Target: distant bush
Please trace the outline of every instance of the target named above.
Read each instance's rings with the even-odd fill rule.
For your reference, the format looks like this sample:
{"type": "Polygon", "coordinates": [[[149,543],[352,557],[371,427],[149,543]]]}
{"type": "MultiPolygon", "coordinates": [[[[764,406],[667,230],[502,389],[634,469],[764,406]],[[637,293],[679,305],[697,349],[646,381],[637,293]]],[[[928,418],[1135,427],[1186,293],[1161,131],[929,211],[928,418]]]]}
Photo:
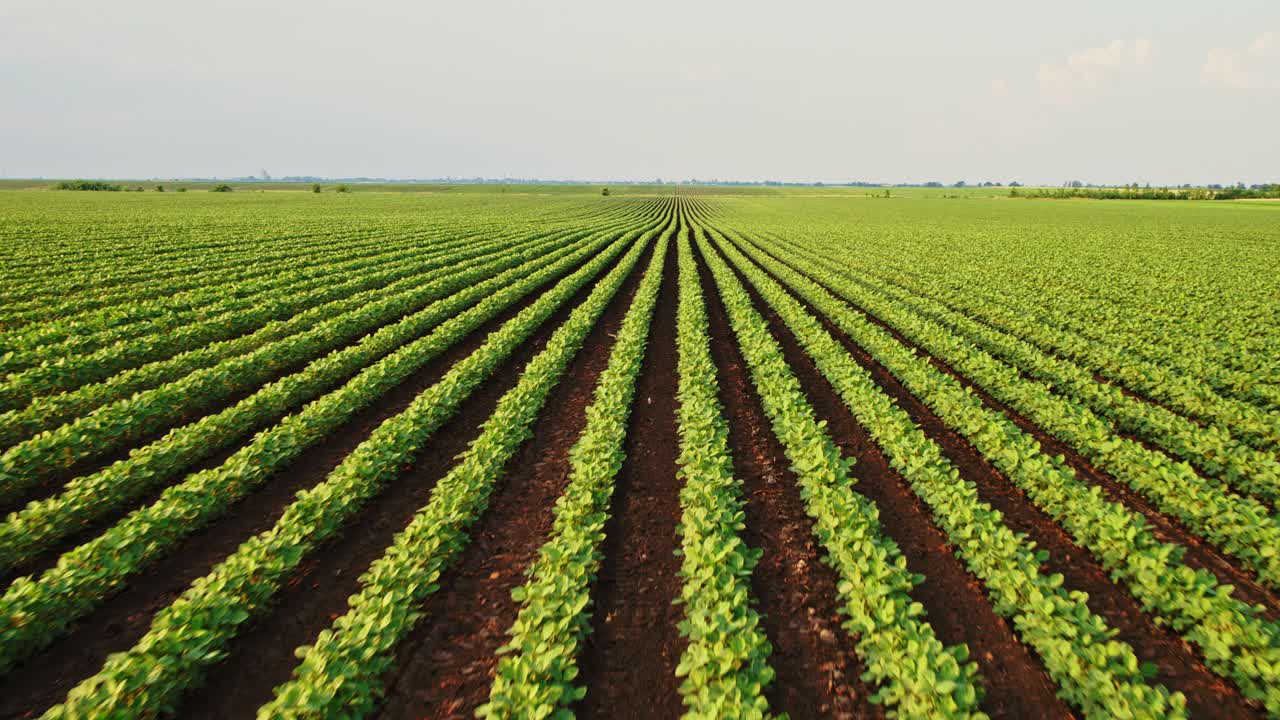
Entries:
{"type": "Polygon", "coordinates": [[[351,189],[349,185],[345,184],[340,184],[335,187],[335,192],[340,193],[350,193],[351,189]]]}
{"type": "Polygon", "coordinates": [[[322,192],[321,184],[317,183],[313,183],[311,189],[312,192],[317,194],[322,192]]]}
{"type": "Polygon", "coordinates": [[[610,191],[608,187],[604,187],[602,191],[602,196],[608,196],[610,195],[610,191]]]}
{"type": "Polygon", "coordinates": [[[158,192],[165,192],[165,189],[163,185],[157,184],[155,187],[155,191],[158,192]]]}
{"type": "Polygon", "coordinates": [[[213,192],[232,192],[233,188],[227,184],[223,183],[215,186],[209,191],[213,192]]]}
{"type": "Polygon", "coordinates": [[[116,192],[120,191],[124,188],[119,184],[100,181],[74,180],[76,181],[63,181],[56,184],[53,189],[60,190],[83,191],[109,191],[116,192]]]}
{"type": "Polygon", "coordinates": [[[176,192],[183,193],[187,191],[187,187],[180,187],[176,189],[176,192]]]}

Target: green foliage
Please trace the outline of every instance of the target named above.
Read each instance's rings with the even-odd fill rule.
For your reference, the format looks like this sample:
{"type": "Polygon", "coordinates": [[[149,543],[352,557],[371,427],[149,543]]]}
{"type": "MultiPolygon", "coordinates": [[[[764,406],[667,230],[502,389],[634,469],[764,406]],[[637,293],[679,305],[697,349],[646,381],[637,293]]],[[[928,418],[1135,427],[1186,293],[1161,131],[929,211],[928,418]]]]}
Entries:
{"type": "MultiPolygon", "coordinates": [[[[198,472],[164,493],[156,503],[135,512],[101,536],[68,554],[76,561],[60,565],[35,580],[20,578],[0,600],[6,618],[24,617],[23,623],[0,624],[0,667],[6,667],[66,631],[70,623],[113,593],[128,575],[147,566],[181,538],[220,516],[234,501],[248,493],[406,377],[536,287],[564,273],[604,247],[610,231],[606,229],[581,242],[569,244],[562,254],[529,252],[525,264],[495,275],[492,263],[476,268],[475,287],[429,307],[419,318],[374,334],[352,349],[317,362],[296,375],[264,388],[255,395],[270,402],[240,404],[249,412],[269,411],[283,402],[297,405],[291,394],[333,380],[355,358],[389,350],[415,329],[430,327],[431,318],[448,318],[431,332],[367,367],[341,388],[317,400],[272,429],[263,432],[218,467],[198,472]],[[478,298],[482,300],[470,309],[458,312],[478,298]],[[477,283],[486,271],[493,277],[477,283]]],[[[100,512],[97,507],[137,494],[136,485],[150,485],[192,462],[186,453],[203,452],[201,442],[217,433],[237,432],[237,424],[225,422],[247,416],[217,423],[201,421],[194,431],[171,433],[151,452],[73,484],[68,491],[45,502],[34,503],[7,521],[2,535],[10,545],[9,563],[79,526],[82,521],[100,512]]]]}
{"type": "MultiPolygon", "coordinates": [[[[301,493],[273,528],[252,538],[154,618],[148,635],[127,652],[113,655],[99,673],[73,689],[64,703],[50,710],[48,717],[76,717],[113,708],[132,714],[152,714],[166,707],[199,677],[203,667],[218,660],[224,647],[255,612],[263,608],[302,560],[402,470],[431,434],[453,414],[463,399],[494,373],[504,360],[580,288],[602,271],[640,231],[635,231],[613,243],[494,332],[480,348],[456,364],[437,383],[416,397],[405,411],[383,423],[320,484],[301,493]]],[[[434,517],[418,521],[396,538],[399,544],[422,542],[443,554],[415,553],[408,555],[397,545],[364,576],[367,584],[405,572],[439,573],[439,566],[459,548],[467,522],[479,508],[470,513],[456,513],[450,522],[431,527],[434,517]]],[[[337,662],[320,672],[367,674],[365,681],[347,684],[340,700],[371,704],[379,671],[390,659],[365,654],[376,649],[360,646],[367,662],[337,662]]],[[[405,631],[416,617],[402,605],[381,601],[363,608],[380,615],[373,620],[388,641],[405,631]]],[[[436,495],[449,493],[448,504],[484,500],[469,494],[483,477],[473,464],[437,484],[436,495]]],[[[579,331],[584,335],[596,317],[579,307],[549,344],[557,353],[542,352],[561,360],[579,331]]],[[[517,388],[545,391],[550,374],[527,371],[517,388]]],[[[474,454],[487,461],[511,443],[510,437],[502,436],[474,454]]],[[[353,649],[342,632],[323,634],[321,647],[353,649]]],[[[414,592],[396,594],[403,603],[432,590],[431,580],[412,584],[414,592]]],[[[356,612],[352,620],[361,627],[356,637],[373,641],[366,615],[356,612]]],[[[277,697],[276,705],[287,705],[298,691],[287,691],[277,697]]],[[[319,700],[304,680],[298,686],[303,696],[319,700]]],[[[635,248],[627,257],[639,257],[635,248]]]]}
{"type": "Polygon", "coordinates": [[[1025,190],[1020,194],[1011,190],[1010,197],[1071,199],[1075,198],[1109,200],[1226,200],[1280,198],[1280,192],[1275,185],[1248,190],[1242,186],[1178,188],[1162,188],[1139,187],[1137,183],[1128,186],[1092,188],[1079,187],[1041,188],[1025,190]]]}
{"type": "Polygon", "coordinates": [[[697,243],[715,281],[761,402],[801,484],[806,511],[815,522],[814,530],[840,580],[838,587],[842,612],[849,618],[846,626],[857,639],[857,652],[867,667],[866,678],[880,684],[873,701],[888,705],[906,717],[985,718],[979,707],[982,693],[976,669],[965,647],[944,647],[923,617],[923,608],[908,594],[919,580],[909,570],[897,544],[881,535],[876,507],[853,491],[850,466],[818,421],[800,385],[746,291],[704,236],[697,243]]]}
{"type": "MultiPolygon", "coordinates": [[[[1029,498],[1073,534],[1118,581],[1124,582],[1143,606],[1203,650],[1211,669],[1233,679],[1250,698],[1263,702],[1273,713],[1280,709],[1275,660],[1280,659],[1280,629],[1262,619],[1254,608],[1231,596],[1230,586],[1220,586],[1210,572],[1193,570],[1181,563],[1182,550],[1156,539],[1144,517],[1118,503],[1109,501],[1077,477],[1061,458],[1045,455],[1037,443],[1003,415],[984,407],[980,399],[852,309],[840,306],[824,288],[756,252],[756,256],[822,311],[971,443],[1026,492],[1029,498]]],[[[826,272],[807,262],[804,269],[819,278],[827,278],[826,272]]],[[[955,518],[956,512],[939,512],[935,517],[955,518]]],[[[842,288],[844,284],[828,279],[823,283],[842,288]]],[[[1018,607],[1000,606],[1006,611],[1016,611],[1018,607]]]]}
{"type": "Polygon", "coordinates": [[[52,189],[59,190],[84,191],[102,191],[117,192],[125,189],[120,184],[101,181],[76,180],[74,181],[61,181],[54,185],[52,189]]]}
{"type": "Polygon", "coordinates": [[[214,185],[215,186],[211,187],[210,192],[221,193],[226,193],[233,192],[233,188],[228,184],[224,183],[214,185]]]}
{"type": "Polygon", "coordinates": [[[705,304],[687,234],[694,231],[687,226],[679,244],[679,294],[677,336],[679,383],[677,416],[681,450],[678,460],[678,475],[683,481],[680,525],[683,584],[680,599],[685,619],[678,627],[688,643],[677,668],[688,718],[763,718],[771,715],[764,693],[776,674],[767,661],[772,648],[751,605],[750,579],[761,552],[747,546],[740,536],[743,525],[743,501],[740,484],[734,473],[727,440],[728,430],[717,395],[716,367],[711,355],[705,304]]]}
{"type": "MultiPolygon", "coordinates": [[[[517,384],[504,395],[458,464],[437,482],[429,502],[361,577],[361,590],[349,599],[350,610],[319,635],[315,643],[298,651],[301,661],[291,680],[275,689],[275,700],[259,709],[259,718],[322,718],[338,714],[358,718],[372,711],[381,695],[381,679],[393,664],[395,643],[418,621],[417,604],[437,588],[438,577],[468,543],[467,529],[485,509],[501,470],[527,438],[539,410],[591,330],[638,261],[654,230],[634,243],[635,232],[613,247],[632,246],[622,260],[599,282],[525,368],[517,384]]],[[[601,271],[610,256],[603,252],[590,265],[601,271]]],[[[595,273],[579,273],[572,277],[579,287],[595,273]]],[[[576,288],[570,283],[561,301],[567,300],[576,288]]]]}
{"type": "Polygon", "coordinates": [[[555,506],[552,533],[527,571],[530,580],[512,593],[522,606],[509,632],[510,640],[502,649],[488,702],[476,711],[479,717],[498,718],[519,716],[548,717],[564,713],[586,690],[574,684],[578,674],[577,654],[590,625],[592,585],[603,556],[600,550],[614,488],[613,481],[624,460],[623,442],[653,313],[662,280],[662,265],[673,229],[669,227],[661,236],[637,294],[621,326],[607,366],[599,378],[582,434],[569,453],[569,483],[555,506]]]}

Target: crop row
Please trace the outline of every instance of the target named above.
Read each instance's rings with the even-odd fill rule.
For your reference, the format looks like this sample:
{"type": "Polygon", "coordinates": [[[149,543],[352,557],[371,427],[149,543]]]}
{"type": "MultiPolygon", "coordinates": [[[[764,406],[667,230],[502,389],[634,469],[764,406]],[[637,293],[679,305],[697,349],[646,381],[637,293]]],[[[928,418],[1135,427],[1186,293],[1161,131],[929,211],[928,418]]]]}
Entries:
{"type": "Polygon", "coordinates": [[[715,365],[711,353],[707,310],[688,236],[691,227],[680,238],[678,253],[679,276],[676,341],[678,355],[677,422],[680,447],[677,476],[682,480],[680,521],[682,590],[679,600],[685,614],[679,630],[688,642],[677,667],[688,718],[760,718],[770,716],[765,691],[776,674],[767,661],[772,650],[751,600],[751,575],[762,551],[748,547],[740,535],[745,523],[741,481],[735,476],[728,441],[728,428],[719,399],[715,365]]]}
{"type": "MultiPolygon", "coordinates": [[[[399,275],[387,277],[380,273],[368,282],[361,280],[348,290],[363,288],[360,292],[313,307],[285,320],[272,321],[253,333],[192,350],[120,373],[103,382],[88,384],[69,392],[37,398],[25,408],[0,415],[0,448],[16,444],[43,430],[50,430],[89,413],[102,406],[179,379],[191,373],[234,357],[255,351],[314,327],[319,323],[357,310],[382,297],[391,297],[420,289],[423,283],[455,271],[460,263],[487,262],[491,267],[503,266],[500,253],[489,247],[489,254],[456,253],[417,268],[422,274],[412,274],[385,285],[380,284],[399,275]]],[[[521,246],[523,254],[570,243],[588,234],[589,229],[538,242],[527,242],[521,246]]],[[[510,251],[509,244],[495,247],[500,251],[510,251]]]]}
{"type": "MultiPolygon", "coordinates": [[[[509,223],[501,228],[460,226],[457,222],[394,236],[375,236],[372,241],[361,240],[356,248],[346,243],[318,252],[288,253],[287,262],[264,263],[256,257],[250,260],[251,269],[242,271],[243,277],[257,280],[233,285],[228,278],[209,277],[207,272],[196,273],[200,283],[193,291],[175,293],[172,281],[159,283],[153,294],[143,288],[130,287],[129,303],[113,303],[109,309],[89,316],[63,313],[57,323],[44,323],[4,342],[17,351],[37,349],[46,356],[59,357],[107,345],[117,341],[198,321],[228,324],[230,320],[216,321],[219,314],[268,297],[285,297],[297,306],[301,298],[291,297],[316,286],[314,280],[342,276],[374,265],[393,265],[401,258],[422,260],[463,248],[527,237],[530,241],[563,232],[560,224],[538,226],[509,223]],[[295,269],[287,273],[280,272],[285,264],[295,269]]],[[[655,210],[642,204],[614,216],[655,210]]],[[[573,227],[589,228],[611,219],[606,215],[597,222],[581,222],[573,227]]],[[[18,357],[5,358],[4,371],[13,372],[18,357]]]]}
{"type": "MultiPolygon", "coordinates": [[[[368,278],[358,276],[336,285],[321,286],[308,294],[253,306],[243,311],[178,328],[170,332],[152,334],[108,346],[87,355],[71,356],[9,376],[0,387],[0,407],[7,409],[19,408],[40,396],[73,389],[83,384],[102,380],[116,373],[145,363],[170,357],[176,353],[203,347],[210,343],[255,330],[271,320],[283,319],[315,303],[338,299],[358,288],[368,286],[368,278]]],[[[407,264],[376,273],[375,281],[389,282],[401,279],[423,270],[447,268],[452,264],[486,255],[505,246],[502,242],[458,246],[438,253],[429,253],[424,262],[407,264]]]]}
{"type": "MultiPolygon", "coordinates": [[[[153,618],[150,632],[128,651],[110,656],[101,671],[72,690],[62,704],[48,711],[47,718],[70,718],[106,712],[135,715],[164,714],[190,685],[199,683],[204,669],[224,657],[226,645],[253,616],[267,608],[271,599],[302,561],[326,539],[338,533],[349,519],[412,461],[433,433],[456,412],[464,399],[487,378],[561,306],[610,264],[629,242],[621,239],[570,275],[490,335],[481,347],[454,365],[440,381],[417,396],[405,411],[385,421],[318,485],[300,493],[272,528],[254,536],[153,618]]],[[[638,258],[635,248],[627,257],[638,258]]]]}
{"type": "Polygon", "coordinates": [[[1079,275],[1071,283],[1067,276],[1053,279],[1055,292],[1047,295],[1035,291],[1045,286],[1042,279],[1019,278],[1001,284],[1006,293],[1005,303],[1014,309],[1025,308],[1028,298],[1037,298],[1036,306],[1054,330],[1078,335],[1087,342],[1102,343],[1121,350],[1121,355],[1160,367],[1193,381],[1207,385],[1220,394],[1240,399],[1267,409],[1280,409],[1280,385],[1265,379],[1258,367],[1243,358],[1255,353],[1266,357],[1269,348],[1272,358],[1280,347],[1273,341],[1269,347],[1251,347],[1253,338],[1233,334],[1214,340],[1217,326],[1227,327],[1216,314],[1200,318],[1181,316],[1182,308],[1153,308],[1153,312],[1139,315],[1124,310],[1135,294],[1133,285],[1146,282],[1156,291],[1163,283],[1187,283],[1189,278],[1158,278],[1130,277],[1123,285],[1116,283],[1114,287],[1093,277],[1087,284],[1081,284],[1079,275]],[[1204,340],[1190,344],[1167,342],[1170,331],[1186,337],[1198,337],[1204,340]],[[1013,294],[1010,285],[1025,285],[1013,294]]]}
{"type": "MultiPolygon", "coordinates": [[[[1005,364],[935,324],[916,318],[892,304],[861,296],[859,304],[987,392],[1052,435],[1077,449],[1096,466],[1152,501],[1161,510],[1181,520],[1186,526],[1252,569],[1264,583],[1273,587],[1280,585],[1280,525],[1267,507],[1253,498],[1232,493],[1220,482],[1199,477],[1190,467],[1116,433],[1114,428],[1087,408],[1058,395],[1039,383],[1025,379],[1017,368],[1005,364]]],[[[836,292],[848,300],[854,300],[846,282],[836,292]]]]}
{"type": "Polygon", "coordinates": [[[887,264],[900,273],[941,282],[965,296],[980,296],[1023,314],[1043,310],[1042,318],[1055,331],[1075,335],[1087,342],[1123,348],[1124,352],[1230,395],[1274,408],[1280,368],[1275,361],[1280,345],[1274,333],[1274,312],[1263,293],[1256,293],[1256,263],[1223,263],[1231,253],[1243,258],[1270,250],[1262,236],[1237,238],[1228,249],[1205,238],[1192,245],[1176,232],[1146,237],[1138,244],[1121,228],[1109,228],[1103,242],[1096,244],[1081,227],[1077,253],[1062,253],[1060,243],[1028,239],[1025,225],[1012,237],[992,236],[986,227],[966,247],[962,258],[937,257],[930,267],[901,262],[913,256],[910,240],[897,244],[897,255],[887,264]]]}
{"type": "Polygon", "coordinates": [[[881,533],[878,509],[853,490],[852,461],[843,457],[819,421],[765,321],[754,308],[746,290],[700,232],[697,245],[711,273],[763,407],[799,481],[806,512],[814,521],[814,533],[826,552],[824,559],[836,571],[841,611],[848,617],[847,629],[856,637],[856,650],[879,689],[874,699],[909,717],[984,717],[978,707],[981,695],[976,666],[968,660],[967,647],[944,647],[925,618],[923,607],[909,596],[911,590],[921,579],[910,572],[898,545],[881,533]]]}
{"type": "MultiPolygon", "coordinates": [[[[0,363],[0,374],[10,374],[73,355],[85,355],[109,346],[126,347],[127,341],[151,334],[168,332],[198,323],[228,326],[231,333],[243,331],[235,326],[238,313],[269,301],[302,309],[322,300],[311,300],[316,290],[341,284],[360,275],[371,275],[399,263],[426,260],[476,241],[475,237],[460,237],[452,240],[432,242],[427,251],[413,245],[419,237],[400,238],[388,248],[387,238],[375,238],[368,247],[354,248],[341,247],[320,257],[309,255],[294,258],[289,267],[261,270],[248,281],[235,284],[217,284],[216,278],[206,278],[212,285],[204,286],[196,299],[178,304],[171,295],[160,301],[140,300],[138,295],[131,296],[128,319],[122,314],[103,326],[96,323],[102,317],[74,318],[64,315],[59,321],[30,326],[28,331],[7,339],[6,346],[12,350],[0,363]]],[[[343,296],[329,293],[317,297],[337,298],[343,296]]]]}
{"type": "Polygon", "coordinates": [[[590,622],[591,590],[602,556],[600,550],[614,488],[614,479],[625,458],[623,443],[662,276],[662,266],[673,230],[669,227],[659,239],[651,262],[619,330],[606,367],[601,374],[586,414],[584,431],[569,452],[569,481],[553,510],[554,520],[550,539],[540,548],[527,573],[531,578],[512,595],[522,606],[509,632],[510,640],[502,649],[488,703],[477,711],[479,717],[498,718],[523,716],[549,717],[581,698],[586,689],[574,686],[578,673],[577,654],[590,622]]]}
{"type": "MultiPolygon", "coordinates": [[[[940,283],[903,283],[910,290],[937,298],[951,307],[981,321],[1030,341],[1046,352],[1069,358],[1095,370],[1110,381],[1116,382],[1149,399],[1196,420],[1237,437],[1256,448],[1271,452],[1280,451],[1280,414],[1263,410],[1250,403],[1219,395],[1202,383],[1197,375],[1186,375],[1141,358],[1134,351],[1080,337],[1054,328],[1044,312],[1037,314],[1003,305],[986,299],[974,289],[943,291],[940,283]]],[[[902,278],[882,275],[873,271],[874,275],[897,282],[902,278]]]]}
{"type": "MultiPolygon", "coordinates": [[[[290,680],[277,688],[274,700],[259,710],[260,718],[287,718],[362,717],[374,708],[382,693],[382,676],[393,666],[395,646],[421,617],[416,608],[423,598],[437,589],[440,575],[467,544],[469,527],[486,510],[489,499],[509,460],[530,435],[533,422],[590,332],[637,263],[652,238],[640,240],[574,311],[524,369],[516,385],[505,393],[457,465],[435,484],[430,500],[361,577],[361,590],[349,599],[350,610],[319,635],[314,644],[298,651],[301,661],[290,680]]],[[[649,269],[661,268],[661,258],[656,256],[649,269]]]]}
{"type": "Polygon", "coordinates": [[[998,512],[979,499],[973,482],[963,480],[941,451],[875,383],[870,376],[794,297],[730,244],[722,240],[717,244],[788,326],[837,393],[882,448],[890,462],[932,510],[935,519],[971,570],[982,582],[996,612],[1011,619],[1025,643],[1039,654],[1047,670],[1061,689],[1060,694],[1091,717],[1134,717],[1163,718],[1185,714],[1185,698],[1160,686],[1147,685],[1137,657],[1128,645],[1112,638],[1114,631],[1088,608],[1083,594],[1064,589],[1061,576],[1040,573],[1040,559],[1032,546],[1002,523],[998,512]]]}
{"type": "Polygon", "coordinates": [[[452,317],[426,336],[407,345],[369,367],[339,389],[310,404],[271,429],[263,431],[219,466],[192,474],[178,485],[167,489],[156,502],[133,513],[99,537],[69,552],[38,579],[20,578],[0,600],[5,616],[17,619],[0,633],[0,668],[4,668],[65,632],[73,621],[82,616],[123,586],[129,576],[150,564],[191,533],[220,517],[236,501],[244,497],[393,387],[487,321],[537,287],[571,268],[582,257],[576,256],[547,264],[537,273],[494,292],[472,308],[452,317]]]}
{"type": "MultiPolygon", "coordinates": [[[[1158,540],[1143,517],[1119,503],[1108,501],[1098,489],[1079,479],[1063,459],[1043,454],[1038,443],[1003,414],[989,409],[957,380],[943,373],[813,281],[764,255],[752,253],[754,258],[814,306],[905,385],[920,400],[975,447],[1024,492],[1035,505],[1059,522],[1117,581],[1125,583],[1140,605],[1200,649],[1210,669],[1236,682],[1247,698],[1263,702],[1270,712],[1280,712],[1280,628],[1261,619],[1256,609],[1232,596],[1230,586],[1221,586],[1211,573],[1183,565],[1181,548],[1158,540]]],[[[831,287],[840,285],[818,268],[805,264],[804,271],[831,287]]],[[[940,521],[957,516],[956,512],[935,512],[940,521]]]]}
{"type": "Polygon", "coordinates": [[[71,481],[60,495],[32,502],[0,525],[0,568],[6,568],[44,550],[51,543],[165,483],[209,453],[229,445],[305,404],[399,347],[412,342],[477,303],[495,294],[505,299],[519,297],[551,279],[598,251],[606,243],[607,235],[579,247],[575,244],[545,254],[523,253],[510,255],[506,262],[524,262],[495,276],[488,267],[457,274],[456,293],[361,339],[353,345],[314,362],[301,371],[270,384],[234,406],[176,431],[146,449],[97,473],[71,481]]]}
{"type": "Polygon", "coordinates": [[[1089,370],[1069,360],[1048,354],[1028,342],[978,322],[934,300],[887,285],[878,286],[848,272],[805,247],[788,243],[777,245],[789,255],[800,254],[840,278],[839,294],[855,304],[866,308],[901,332],[903,328],[889,318],[890,311],[910,313],[938,324],[1063,395],[1068,396],[1115,423],[1115,428],[1181,457],[1209,475],[1220,478],[1235,488],[1274,505],[1280,501],[1280,462],[1272,455],[1241,444],[1216,427],[1204,427],[1164,408],[1132,397],[1113,385],[1097,382],[1089,370]]]}
{"type": "MultiPolygon", "coordinates": [[[[231,242],[229,251],[210,254],[206,247],[194,246],[183,248],[186,261],[194,256],[202,259],[198,273],[192,273],[189,265],[167,265],[164,270],[149,269],[148,264],[165,257],[164,251],[144,238],[139,243],[149,251],[142,256],[116,249],[111,253],[120,263],[113,269],[91,274],[80,272],[48,255],[48,267],[58,269],[57,274],[31,277],[28,282],[15,285],[5,299],[11,312],[10,323],[25,325],[51,320],[60,320],[74,316],[107,318],[127,309],[132,301],[169,295],[186,296],[191,291],[226,283],[235,283],[282,263],[289,264],[301,254],[330,252],[330,247],[318,248],[315,243],[319,236],[338,246],[360,246],[385,242],[387,229],[363,226],[357,229],[335,231],[326,234],[293,232],[266,238],[255,238],[259,244],[231,242]],[[50,297],[60,298],[55,302],[47,302],[50,297]]],[[[8,329],[0,337],[7,339],[25,331],[8,329]]],[[[244,232],[238,228],[227,228],[226,233],[244,232]]]]}
{"type": "MultiPolygon", "coordinates": [[[[163,386],[142,392],[99,408],[53,431],[42,433],[7,450],[0,458],[0,497],[11,498],[21,494],[36,483],[78,463],[127,447],[132,441],[169,427],[239,392],[252,390],[280,373],[321,354],[341,348],[379,327],[420,311],[430,303],[490,275],[540,255],[546,249],[540,246],[530,249],[510,251],[498,259],[459,271],[445,273],[425,284],[414,284],[402,292],[377,300],[348,313],[323,320],[303,332],[196,371],[163,386]]],[[[217,449],[206,442],[207,453],[217,449]]]]}

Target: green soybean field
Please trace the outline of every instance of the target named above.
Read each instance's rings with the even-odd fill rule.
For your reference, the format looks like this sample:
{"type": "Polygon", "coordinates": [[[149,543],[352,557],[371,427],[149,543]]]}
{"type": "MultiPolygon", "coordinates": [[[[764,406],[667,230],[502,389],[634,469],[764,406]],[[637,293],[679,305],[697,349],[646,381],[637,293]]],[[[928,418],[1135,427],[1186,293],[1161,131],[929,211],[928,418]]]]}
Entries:
{"type": "Polygon", "coordinates": [[[683,186],[429,186],[321,192],[280,183],[262,192],[58,192],[42,187],[0,189],[0,640],[0,718],[93,718],[1280,718],[1280,202],[1012,198],[1006,192],[683,186]]]}

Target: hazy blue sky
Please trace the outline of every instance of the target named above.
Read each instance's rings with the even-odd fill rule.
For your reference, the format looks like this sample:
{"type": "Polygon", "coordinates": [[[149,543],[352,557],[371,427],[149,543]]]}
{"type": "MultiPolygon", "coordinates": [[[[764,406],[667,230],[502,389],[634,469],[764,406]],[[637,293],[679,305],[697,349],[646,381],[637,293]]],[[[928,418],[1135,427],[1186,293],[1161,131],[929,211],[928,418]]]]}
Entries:
{"type": "Polygon", "coordinates": [[[1280,1],[1239,0],[1229,3],[1164,1],[787,2],[409,2],[77,0],[0,0],[0,176],[231,176],[257,173],[409,177],[532,176],[551,178],[713,178],[808,180],[965,180],[1211,182],[1280,180],[1280,1]]]}

